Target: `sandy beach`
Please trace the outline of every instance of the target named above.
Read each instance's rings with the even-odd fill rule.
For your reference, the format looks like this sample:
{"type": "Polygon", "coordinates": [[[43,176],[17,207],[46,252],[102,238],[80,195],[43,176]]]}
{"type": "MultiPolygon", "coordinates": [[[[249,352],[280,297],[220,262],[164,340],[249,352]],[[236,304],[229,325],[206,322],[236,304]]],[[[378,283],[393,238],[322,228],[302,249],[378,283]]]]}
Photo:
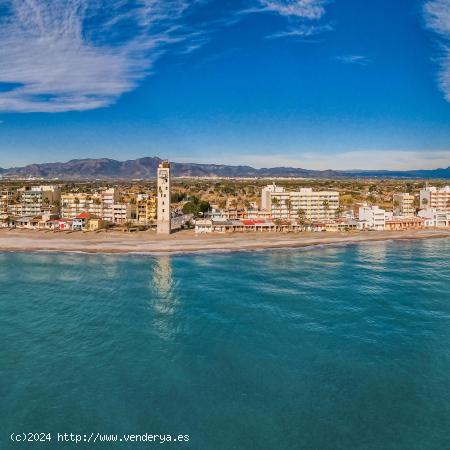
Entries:
{"type": "Polygon", "coordinates": [[[163,253],[213,251],[234,251],[285,248],[298,248],[319,245],[327,245],[364,242],[369,241],[425,239],[432,238],[450,238],[450,230],[429,230],[394,232],[385,231],[380,232],[320,233],[259,233],[211,234],[197,235],[192,231],[183,231],[167,236],[156,235],[154,231],[127,233],[114,231],[97,233],[87,232],[60,233],[26,230],[12,230],[2,229],[0,233],[0,251],[11,251],[24,252],[47,251],[100,253],[163,253]]]}

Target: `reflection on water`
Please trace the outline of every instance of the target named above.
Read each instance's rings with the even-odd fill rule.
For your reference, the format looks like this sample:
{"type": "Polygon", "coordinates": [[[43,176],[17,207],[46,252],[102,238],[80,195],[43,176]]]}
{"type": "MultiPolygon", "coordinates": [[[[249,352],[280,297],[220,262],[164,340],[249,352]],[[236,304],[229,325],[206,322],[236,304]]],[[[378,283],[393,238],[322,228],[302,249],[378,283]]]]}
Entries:
{"type": "Polygon", "coordinates": [[[160,256],[154,260],[152,269],[150,286],[151,294],[149,299],[150,305],[153,311],[153,325],[159,332],[160,336],[166,340],[170,340],[176,331],[174,328],[174,320],[179,304],[179,300],[175,290],[176,286],[173,279],[172,266],[172,260],[170,256],[160,256]]]}

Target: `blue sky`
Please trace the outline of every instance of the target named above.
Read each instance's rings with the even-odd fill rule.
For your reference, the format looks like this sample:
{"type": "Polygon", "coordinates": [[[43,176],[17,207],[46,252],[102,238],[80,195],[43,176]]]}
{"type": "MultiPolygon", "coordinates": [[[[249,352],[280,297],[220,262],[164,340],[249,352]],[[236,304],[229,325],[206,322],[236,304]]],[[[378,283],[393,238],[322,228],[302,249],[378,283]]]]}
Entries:
{"type": "Polygon", "coordinates": [[[178,161],[248,164],[258,167],[286,165],[322,169],[395,169],[432,168],[450,165],[450,0],[131,0],[0,0],[0,167],[90,157],[108,157],[122,160],[156,155],[178,161]]]}

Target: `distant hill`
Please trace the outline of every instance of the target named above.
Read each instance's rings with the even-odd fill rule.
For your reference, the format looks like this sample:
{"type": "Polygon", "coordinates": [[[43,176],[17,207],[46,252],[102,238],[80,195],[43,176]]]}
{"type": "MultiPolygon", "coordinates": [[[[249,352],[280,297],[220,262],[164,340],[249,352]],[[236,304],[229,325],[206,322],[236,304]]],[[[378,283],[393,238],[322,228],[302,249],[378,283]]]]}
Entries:
{"type": "MultiPolygon", "coordinates": [[[[158,165],[162,160],[157,157],[146,157],[133,160],[120,161],[105,158],[99,159],[77,159],[62,163],[55,163],[33,164],[22,167],[17,167],[6,169],[0,169],[0,174],[4,177],[62,179],[122,179],[126,180],[135,179],[151,179],[155,178],[158,165]]],[[[258,169],[248,166],[238,166],[207,164],[183,163],[171,162],[172,172],[175,177],[219,177],[242,178],[248,177],[283,178],[320,178],[324,179],[337,178],[435,178],[450,179],[450,167],[431,170],[393,171],[343,171],[327,170],[321,171],[287,167],[266,168],[258,169]]]]}

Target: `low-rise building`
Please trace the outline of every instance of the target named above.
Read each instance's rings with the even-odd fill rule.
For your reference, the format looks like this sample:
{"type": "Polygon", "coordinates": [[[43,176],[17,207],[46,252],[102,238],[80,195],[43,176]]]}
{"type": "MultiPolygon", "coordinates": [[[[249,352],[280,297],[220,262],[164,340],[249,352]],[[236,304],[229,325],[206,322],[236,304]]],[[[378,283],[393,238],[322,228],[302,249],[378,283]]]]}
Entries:
{"type": "Polygon", "coordinates": [[[430,208],[419,210],[418,216],[424,219],[424,227],[442,228],[446,228],[450,227],[450,211],[442,210],[438,210],[430,208]]]}
{"type": "Polygon", "coordinates": [[[76,231],[83,231],[87,229],[88,227],[89,220],[96,218],[91,214],[87,212],[83,212],[73,218],[72,229],[76,231]]]}
{"type": "Polygon", "coordinates": [[[397,216],[393,216],[395,217],[390,218],[385,221],[385,229],[389,231],[394,231],[415,230],[424,228],[424,219],[420,217],[408,216],[410,217],[397,216]]]}
{"type": "Polygon", "coordinates": [[[109,222],[102,219],[96,218],[92,218],[88,221],[87,226],[87,230],[90,231],[96,231],[107,228],[109,222]]]}

